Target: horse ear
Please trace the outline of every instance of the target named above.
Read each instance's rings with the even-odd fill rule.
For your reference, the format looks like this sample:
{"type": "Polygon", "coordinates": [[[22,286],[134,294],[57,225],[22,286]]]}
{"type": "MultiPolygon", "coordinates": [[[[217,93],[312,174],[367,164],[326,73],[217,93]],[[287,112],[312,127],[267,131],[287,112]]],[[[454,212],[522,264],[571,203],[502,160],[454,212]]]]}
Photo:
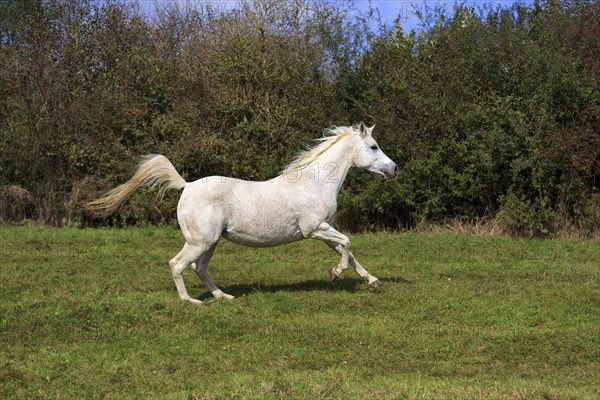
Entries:
{"type": "Polygon", "coordinates": [[[375,127],[375,124],[369,128],[367,128],[368,130],[368,134],[371,135],[372,135],[372,132],[375,127]]]}
{"type": "Polygon", "coordinates": [[[368,128],[361,122],[359,125],[359,131],[361,138],[364,138],[369,132],[368,133],[368,128]]]}

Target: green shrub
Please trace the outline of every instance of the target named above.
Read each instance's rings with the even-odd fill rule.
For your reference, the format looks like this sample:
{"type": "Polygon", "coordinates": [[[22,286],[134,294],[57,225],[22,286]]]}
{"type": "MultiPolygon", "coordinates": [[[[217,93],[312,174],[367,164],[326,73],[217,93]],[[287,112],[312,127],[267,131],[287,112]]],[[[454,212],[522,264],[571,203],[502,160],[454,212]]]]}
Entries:
{"type": "Polygon", "coordinates": [[[438,9],[422,15],[423,27],[418,31],[405,32],[399,20],[395,26],[373,30],[367,17],[353,16],[351,4],[315,0],[240,2],[233,11],[202,3],[160,2],[153,16],[138,13],[132,2],[79,0],[15,1],[0,2],[0,187],[4,188],[0,222],[17,224],[25,218],[45,224],[92,225],[170,224],[175,218],[176,194],[157,205],[150,201],[151,192],[138,192],[116,217],[98,221],[83,213],[78,203],[130,179],[138,155],[164,153],[188,181],[215,174],[255,180],[268,179],[278,173],[303,146],[329,126],[363,122],[376,125],[375,134],[383,150],[402,167],[397,181],[387,182],[362,172],[351,172],[340,194],[338,224],[348,229],[408,229],[420,220],[438,224],[449,219],[475,220],[501,213],[514,233],[552,237],[565,221],[586,232],[597,231],[600,164],[600,62],[598,1],[552,1],[500,7],[438,9]],[[12,206],[8,189],[18,187],[29,194],[23,206],[12,206]]]}

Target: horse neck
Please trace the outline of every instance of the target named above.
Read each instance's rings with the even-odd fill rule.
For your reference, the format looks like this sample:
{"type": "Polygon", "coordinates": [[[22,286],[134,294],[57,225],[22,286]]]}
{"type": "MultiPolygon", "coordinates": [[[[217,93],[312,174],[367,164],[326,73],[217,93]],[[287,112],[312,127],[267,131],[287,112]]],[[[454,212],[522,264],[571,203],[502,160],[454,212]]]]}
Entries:
{"type": "Polygon", "coordinates": [[[337,197],[339,192],[348,172],[349,168],[353,165],[350,157],[351,153],[350,145],[352,145],[351,138],[345,138],[331,148],[303,170],[302,177],[303,184],[312,185],[317,185],[325,195],[337,197]]]}

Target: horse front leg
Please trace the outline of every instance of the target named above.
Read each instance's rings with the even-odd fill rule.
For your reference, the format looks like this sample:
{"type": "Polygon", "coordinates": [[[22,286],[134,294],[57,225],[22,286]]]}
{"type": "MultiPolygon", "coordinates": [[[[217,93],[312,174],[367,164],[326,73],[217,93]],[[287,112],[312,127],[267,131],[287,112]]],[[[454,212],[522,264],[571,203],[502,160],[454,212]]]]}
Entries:
{"type": "MultiPolygon", "coordinates": [[[[377,278],[369,273],[356,259],[350,251],[349,253],[349,263],[364,280],[368,283],[370,287],[375,288],[380,288],[384,284],[377,278]]],[[[344,270],[340,270],[339,268],[334,268],[330,270],[330,278],[332,282],[335,281],[344,270]]],[[[330,241],[324,242],[332,249],[342,255],[342,249],[340,245],[334,242],[330,241]]]]}
{"type": "Polygon", "coordinates": [[[330,247],[336,251],[341,255],[341,260],[337,267],[330,270],[329,274],[332,282],[339,277],[342,272],[347,269],[348,265],[351,265],[362,278],[373,288],[377,288],[382,286],[381,282],[358,263],[350,251],[350,241],[348,237],[336,230],[330,225],[324,222],[320,224],[319,228],[309,235],[310,238],[318,239],[323,241],[330,247]]]}
{"type": "Polygon", "coordinates": [[[325,222],[324,222],[319,225],[320,226],[307,237],[311,238],[321,240],[329,244],[329,243],[336,248],[341,256],[341,260],[337,267],[332,269],[330,272],[330,277],[333,282],[345,269],[347,269],[350,257],[350,241],[348,237],[333,228],[332,226],[325,222]]]}

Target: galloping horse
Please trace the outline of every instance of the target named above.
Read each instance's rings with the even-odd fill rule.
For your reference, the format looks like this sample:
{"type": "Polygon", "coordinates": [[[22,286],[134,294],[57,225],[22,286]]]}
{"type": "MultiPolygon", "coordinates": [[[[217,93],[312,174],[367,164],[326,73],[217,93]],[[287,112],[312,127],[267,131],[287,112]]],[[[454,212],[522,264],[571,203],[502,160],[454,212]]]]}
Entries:
{"type": "Polygon", "coordinates": [[[202,302],[189,296],[183,280],[182,273],[188,265],[192,265],[197,275],[216,298],[234,298],[217,287],[207,273],[208,264],[221,236],[240,245],[256,247],[276,246],[308,238],[321,240],[341,255],[340,263],[329,271],[330,279],[335,280],[350,264],[371,287],[378,287],[383,284],[359,264],[350,251],[350,239],[332,227],[337,207],[337,196],[350,167],[355,166],[381,174],[387,179],[395,177],[398,170],[397,165],[386,156],[372,137],[372,129],[361,124],[357,126],[328,129],[317,145],[299,154],[280,175],[268,181],[254,182],[219,176],[206,177],[189,183],[181,177],[167,158],[161,155],[149,155],[144,157],[133,177],[127,182],[110,191],[103,197],[87,204],[88,210],[99,216],[110,215],[137,187],[150,185],[159,187],[162,194],[169,189],[183,189],[177,208],[178,221],[185,240],[183,248],[169,263],[180,299],[198,304],[202,302]]]}

